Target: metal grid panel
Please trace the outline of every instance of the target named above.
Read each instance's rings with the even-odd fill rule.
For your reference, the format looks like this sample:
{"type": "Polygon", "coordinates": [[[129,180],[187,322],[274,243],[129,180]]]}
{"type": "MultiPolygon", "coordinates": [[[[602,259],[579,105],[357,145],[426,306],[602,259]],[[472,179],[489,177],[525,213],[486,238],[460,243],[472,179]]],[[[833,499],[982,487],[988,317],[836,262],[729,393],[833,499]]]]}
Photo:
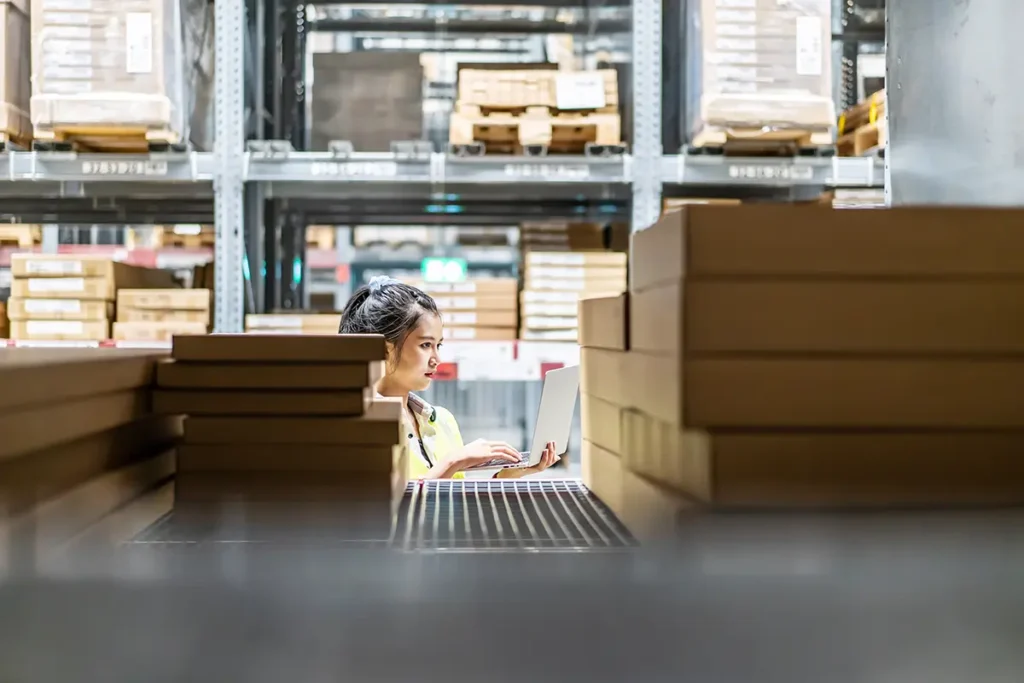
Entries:
{"type": "Polygon", "coordinates": [[[399,512],[394,540],[395,547],[406,551],[493,552],[590,551],[628,548],[635,545],[629,533],[581,483],[575,480],[487,480],[429,481],[411,483],[399,512]]]}

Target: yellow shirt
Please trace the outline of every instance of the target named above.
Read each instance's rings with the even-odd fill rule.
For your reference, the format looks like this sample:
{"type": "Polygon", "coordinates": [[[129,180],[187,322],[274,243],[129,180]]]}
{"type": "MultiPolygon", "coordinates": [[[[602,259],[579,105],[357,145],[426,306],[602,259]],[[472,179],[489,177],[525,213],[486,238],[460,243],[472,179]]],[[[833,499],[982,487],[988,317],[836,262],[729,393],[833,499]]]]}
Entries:
{"type": "MultiPolygon", "coordinates": [[[[408,479],[413,480],[423,478],[432,466],[451,457],[463,448],[463,440],[457,423],[453,415],[444,408],[434,407],[415,394],[409,394],[408,405],[419,429],[421,440],[417,438],[416,431],[412,425],[406,424],[406,443],[408,450],[408,479]]],[[[463,473],[458,472],[452,478],[464,478],[463,473]]]]}

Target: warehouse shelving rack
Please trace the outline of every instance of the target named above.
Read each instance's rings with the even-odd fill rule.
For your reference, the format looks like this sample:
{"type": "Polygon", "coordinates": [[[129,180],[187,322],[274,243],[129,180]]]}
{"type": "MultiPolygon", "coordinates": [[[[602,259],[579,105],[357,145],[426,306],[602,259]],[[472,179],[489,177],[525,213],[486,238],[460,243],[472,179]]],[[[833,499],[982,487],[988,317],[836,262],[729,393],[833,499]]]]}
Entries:
{"type": "MultiPolygon", "coordinates": [[[[559,216],[603,220],[630,220],[635,230],[650,224],[660,215],[662,194],[709,193],[718,187],[787,192],[827,187],[883,187],[883,162],[875,159],[839,158],[746,159],[665,155],[663,145],[662,0],[634,0],[631,6],[632,78],[632,132],[628,154],[617,157],[505,157],[455,158],[414,145],[400,146],[389,153],[302,152],[305,136],[304,94],[305,9],[293,0],[218,0],[215,7],[215,149],[211,152],[124,155],[24,152],[0,154],[0,212],[31,222],[111,224],[215,223],[216,330],[240,331],[246,306],[244,264],[268,264],[268,268],[248,267],[256,310],[301,306],[293,274],[300,269],[280,266],[303,261],[305,223],[506,224],[512,220],[559,216]]],[[[529,0],[528,4],[548,6],[571,4],[568,0],[529,0]]]]}

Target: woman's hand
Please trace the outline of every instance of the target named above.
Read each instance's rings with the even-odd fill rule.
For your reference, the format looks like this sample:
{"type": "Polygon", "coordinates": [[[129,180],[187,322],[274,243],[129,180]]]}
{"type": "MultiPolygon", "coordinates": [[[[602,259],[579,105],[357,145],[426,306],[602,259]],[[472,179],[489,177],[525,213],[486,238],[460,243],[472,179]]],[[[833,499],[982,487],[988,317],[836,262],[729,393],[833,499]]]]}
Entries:
{"type": "Polygon", "coordinates": [[[479,439],[464,446],[461,451],[451,458],[436,465],[428,472],[427,478],[451,478],[455,473],[476,467],[493,460],[503,461],[512,464],[520,462],[521,458],[519,451],[507,443],[479,439]]]}
{"type": "Polygon", "coordinates": [[[537,465],[525,468],[512,468],[500,470],[495,476],[495,478],[510,479],[520,478],[541,472],[547,469],[556,463],[561,458],[556,453],[556,446],[555,442],[548,442],[544,449],[540,460],[537,465]]]}

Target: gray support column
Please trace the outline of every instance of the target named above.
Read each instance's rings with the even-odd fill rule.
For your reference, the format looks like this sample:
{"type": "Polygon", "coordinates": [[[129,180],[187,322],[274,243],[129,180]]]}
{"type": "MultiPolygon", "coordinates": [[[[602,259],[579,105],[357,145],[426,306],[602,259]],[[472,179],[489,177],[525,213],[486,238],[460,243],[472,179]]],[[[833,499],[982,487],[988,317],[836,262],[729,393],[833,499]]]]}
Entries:
{"type": "Polygon", "coordinates": [[[633,0],[632,11],[633,82],[632,183],[632,231],[642,230],[657,221],[660,215],[662,187],[660,170],[662,152],[662,0],[633,0]]]}
{"type": "Polygon", "coordinates": [[[215,107],[214,181],[215,191],[215,332],[242,332],[244,308],[242,263],[245,250],[243,230],[244,182],[244,47],[245,15],[244,0],[217,0],[215,7],[215,107]]]}
{"type": "Polygon", "coordinates": [[[1017,49],[1024,17],[1024,3],[1019,0],[987,0],[979,3],[960,0],[894,1],[887,3],[887,110],[889,134],[886,171],[887,203],[894,205],[1024,205],[1024,55],[1024,50],[1017,49]]]}

